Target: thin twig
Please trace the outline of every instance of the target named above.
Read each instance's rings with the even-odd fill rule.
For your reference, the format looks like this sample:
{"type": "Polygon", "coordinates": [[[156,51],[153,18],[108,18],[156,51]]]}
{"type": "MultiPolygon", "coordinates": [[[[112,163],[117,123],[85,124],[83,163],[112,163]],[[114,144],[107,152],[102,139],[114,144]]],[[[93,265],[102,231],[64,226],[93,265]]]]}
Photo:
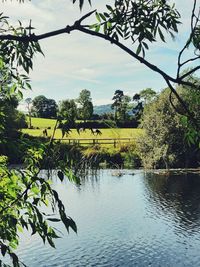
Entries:
{"type": "Polygon", "coordinates": [[[196,6],[196,0],[194,0],[193,9],[192,8],[191,23],[191,32],[189,38],[180,52],[178,56],[178,65],[177,74],[177,78],[179,78],[181,66],[182,66],[181,59],[182,56],[184,52],[191,42],[192,39],[194,35],[195,29],[197,25],[198,21],[198,18],[196,21],[195,26],[194,23],[195,12],[196,6]]]}

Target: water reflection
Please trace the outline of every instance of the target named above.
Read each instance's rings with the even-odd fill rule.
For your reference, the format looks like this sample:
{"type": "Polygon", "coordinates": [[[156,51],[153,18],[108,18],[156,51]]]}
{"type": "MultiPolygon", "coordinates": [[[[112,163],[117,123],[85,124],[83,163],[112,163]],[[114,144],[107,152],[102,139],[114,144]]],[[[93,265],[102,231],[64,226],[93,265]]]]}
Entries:
{"type": "MultiPolygon", "coordinates": [[[[63,267],[71,266],[78,267],[102,266],[123,267],[135,266],[142,267],[150,266],[155,267],[194,267],[199,266],[200,258],[199,252],[200,242],[200,177],[195,175],[166,177],[148,174],[144,175],[142,171],[124,170],[122,176],[113,176],[113,170],[100,170],[85,176],[81,177],[81,186],[78,187],[68,182],[62,183],[57,178],[54,185],[64,203],[68,213],[76,222],[78,227],[78,236],[73,233],[65,234],[55,242],[57,249],[53,250],[47,246],[43,246],[40,239],[33,235],[33,239],[24,236],[19,251],[19,255],[29,267],[52,267],[56,266],[63,267]]],[[[65,233],[61,224],[59,229],[65,233]]]]}
{"type": "Polygon", "coordinates": [[[188,231],[192,232],[200,230],[200,176],[196,174],[192,174],[172,175],[168,176],[158,175],[147,173],[144,177],[144,182],[146,189],[146,196],[151,205],[157,210],[157,214],[159,217],[161,213],[166,216],[170,216],[177,224],[177,227],[183,228],[188,231]]]}

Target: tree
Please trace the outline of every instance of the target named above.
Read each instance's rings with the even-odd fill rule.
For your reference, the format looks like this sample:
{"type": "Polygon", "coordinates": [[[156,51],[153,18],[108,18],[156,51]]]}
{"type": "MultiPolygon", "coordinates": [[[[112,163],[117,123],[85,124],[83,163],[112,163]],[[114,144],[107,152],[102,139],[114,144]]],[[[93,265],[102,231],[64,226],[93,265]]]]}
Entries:
{"type": "Polygon", "coordinates": [[[137,121],[139,121],[142,115],[144,108],[144,106],[152,101],[156,96],[156,92],[150,88],[147,88],[140,91],[140,92],[135,94],[133,97],[133,101],[137,103],[136,104],[133,108],[132,110],[135,117],[137,121]]]}
{"type": "MultiPolygon", "coordinates": [[[[184,111],[182,107],[175,97],[172,99],[175,110],[170,104],[169,98],[170,96],[170,89],[166,88],[158,97],[158,98],[146,105],[145,104],[141,126],[145,131],[143,136],[138,141],[138,148],[143,165],[146,168],[159,168],[163,167],[167,168],[172,167],[193,167],[197,165],[200,154],[199,155],[200,150],[198,147],[198,136],[187,139],[187,135],[191,137],[191,134],[188,135],[188,124],[185,116],[179,114],[184,111]],[[177,114],[176,109],[180,111],[177,114]],[[194,142],[195,138],[197,142],[194,142]]],[[[187,88],[183,88],[179,87],[177,90],[187,104],[191,111],[195,114],[195,118],[199,120],[199,110],[197,105],[193,105],[193,101],[191,98],[191,92],[189,92],[187,88]]],[[[193,93],[197,101],[200,102],[200,92],[193,89],[193,93]]]]}
{"type": "Polygon", "coordinates": [[[28,114],[29,118],[29,128],[31,129],[32,128],[31,119],[31,107],[32,99],[31,98],[27,98],[26,100],[25,98],[25,101],[27,105],[28,114]]]}
{"type": "Polygon", "coordinates": [[[131,97],[127,95],[124,95],[122,99],[121,108],[120,120],[124,121],[128,120],[128,111],[130,110],[130,106],[129,105],[131,101],[131,97]]]}
{"type": "Polygon", "coordinates": [[[149,103],[151,101],[156,97],[156,93],[153,89],[149,88],[148,88],[141,90],[139,93],[141,99],[144,103],[144,105],[149,103]]]}
{"type": "Polygon", "coordinates": [[[114,113],[115,121],[119,120],[120,121],[126,121],[127,118],[128,120],[128,116],[127,112],[128,112],[130,108],[129,109],[129,104],[131,100],[131,98],[129,96],[125,95],[124,94],[122,90],[116,90],[112,99],[113,100],[114,100],[113,104],[111,106],[112,109],[114,109],[114,113]]]}
{"type": "Polygon", "coordinates": [[[93,106],[92,102],[91,95],[90,91],[86,89],[83,89],[80,93],[79,97],[78,97],[77,101],[80,105],[79,112],[80,110],[80,118],[84,120],[84,123],[87,119],[91,119],[93,112],[93,106]]]}
{"type": "Polygon", "coordinates": [[[80,93],[78,98],[77,101],[81,106],[85,106],[83,105],[87,102],[91,102],[92,101],[91,96],[91,94],[89,90],[85,89],[83,89],[80,93]]]}
{"type": "Polygon", "coordinates": [[[32,102],[32,109],[33,115],[34,113],[36,117],[47,118],[55,118],[57,114],[57,105],[55,101],[56,100],[51,99],[47,99],[45,96],[41,95],[36,97],[35,97],[32,102]]]}
{"type": "Polygon", "coordinates": [[[81,111],[82,117],[84,121],[91,119],[93,114],[93,105],[91,101],[87,101],[81,109],[81,111]]]}
{"type": "Polygon", "coordinates": [[[124,94],[122,90],[116,90],[112,99],[113,100],[114,100],[113,104],[111,106],[112,110],[113,108],[115,112],[114,111],[115,121],[116,121],[120,118],[120,114],[121,110],[122,101],[124,94]]]}
{"type": "Polygon", "coordinates": [[[76,118],[77,118],[77,107],[75,102],[72,98],[72,100],[64,100],[60,102],[59,109],[59,115],[62,119],[67,120],[67,122],[69,126],[70,127],[74,126],[76,118]]]}

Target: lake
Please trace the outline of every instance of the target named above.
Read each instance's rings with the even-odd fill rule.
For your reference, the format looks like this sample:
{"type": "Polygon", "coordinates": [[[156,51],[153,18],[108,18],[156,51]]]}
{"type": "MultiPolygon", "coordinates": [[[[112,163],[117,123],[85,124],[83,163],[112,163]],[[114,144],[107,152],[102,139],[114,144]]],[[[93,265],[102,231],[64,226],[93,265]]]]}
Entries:
{"type": "Polygon", "coordinates": [[[48,244],[44,245],[38,236],[22,235],[21,243],[18,254],[29,267],[60,266],[58,267],[71,266],[139,266],[144,267],[148,266],[191,267],[200,266],[200,175],[187,175],[166,177],[154,174],[146,174],[142,171],[136,170],[125,170],[121,177],[113,176],[113,170],[100,170],[96,175],[92,175],[84,179],[80,188],[69,182],[62,183],[55,179],[55,188],[59,193],[66,207],[67,214],[74,219],[78,227],[78,235],[71,231],[69,235],[62,225],[57,226],[62,232],[63,237],[55,241],[56,249],[51,248],[48,244]]]}

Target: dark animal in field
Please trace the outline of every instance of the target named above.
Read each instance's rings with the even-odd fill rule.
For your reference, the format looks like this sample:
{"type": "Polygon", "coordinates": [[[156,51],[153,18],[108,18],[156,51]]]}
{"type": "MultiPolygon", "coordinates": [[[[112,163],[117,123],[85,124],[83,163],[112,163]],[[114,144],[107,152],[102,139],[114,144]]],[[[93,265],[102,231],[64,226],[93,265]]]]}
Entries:
{"type": "Polygon", "coordinates": [[[44,129],[43,131],[43,135],[44,137],[48,137],[47,129],[44,129]]]}
{"type": "Polygon", "coordinates": [[[102,135],[102,132],[98,129],[96,129],[90,128],[92,134],[95,135],[102,135]]]}

